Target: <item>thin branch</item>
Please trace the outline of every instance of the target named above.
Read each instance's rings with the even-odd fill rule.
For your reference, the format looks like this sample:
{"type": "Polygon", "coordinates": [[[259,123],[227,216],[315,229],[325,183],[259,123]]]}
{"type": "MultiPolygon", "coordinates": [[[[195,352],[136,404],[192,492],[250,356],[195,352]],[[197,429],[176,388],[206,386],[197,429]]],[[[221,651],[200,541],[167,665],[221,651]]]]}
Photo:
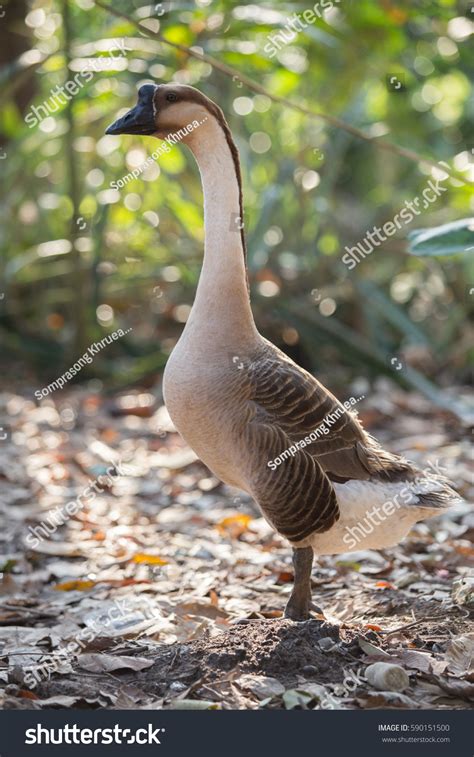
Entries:
{"type": "Polygon", "coordinates": [[[445,617],[445,613],[439,614],[426,616],[415,621],[411,623],[404,625],[392,630],[388,631],[380,631],[377,633],[382,634],[386,637],[412,628],[420,624],[433,620],[438,620],[445,617]]]}
{"type": "MultiPolygon", "coordinates": [[[[130,16],[98,0],[93,0],[97,6],[117,17],[127,21],[131,24],[142,34],[152,39],[156,39],[164,44],[210,65],[235,81],[236,78],[250,90],[256,93],[264,95],[274,102],[284,105],[289,108],[296,110],[313,119],[319,119],[356,137],[370,143],[377,148],[394,153],[417,163],[421,162],[439,169],[439,162],[422,156],[414,151],[378,137],[374,137],[334,116],[319,111],[315,111],[286,98],[272,94],[259,83],[243,74],[238,70],[207,54],[178,43],[170,41],[158,32],[153,32],[130,16]]],[[[443,170],[453,178],[466,185],[472,184],[461,175],[454,171],[443,162],[443,170]]]]}
{"type": "MultiPolygon", "coordinates": [[[[69,97],[65,110],[65,116],[68,128],[64,136],[65,151],[70,200],[72,204],[72,213],[69,238],[72,244],[72,284],[75,296],[72,305],[72,320],[76,328],[72,354],[79,354],[83,352],[86,341],[86,311],[88,299],[85,293],[85,272],[82,265],[81,253],[76,244],[79,234],[77,223],[79,212],[81,190],[80,189],[78,173],[74,148],[75,130],[75,124],[73,100],[69,97]]],[[[64,39],[65,70],[66,80],[68,76],[73,39],[72,40],[71,16],[69,0],[62,0],[62,15],[64,39]]]]}

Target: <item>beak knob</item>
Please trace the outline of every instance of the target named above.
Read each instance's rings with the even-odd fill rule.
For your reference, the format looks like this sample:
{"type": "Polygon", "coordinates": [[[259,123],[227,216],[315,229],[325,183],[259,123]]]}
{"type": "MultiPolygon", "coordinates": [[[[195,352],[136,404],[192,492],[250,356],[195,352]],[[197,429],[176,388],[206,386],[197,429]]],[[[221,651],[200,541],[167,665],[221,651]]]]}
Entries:
{"type": "Polygon", "coordinates": [[[105,133],[109,135],[132,134],[150,135],[156,132],[155,115],[154,103],[153,102],[156,89],[156,85],[143,85],[138,92],[138,100],[137,105],[120,118],[115,121],[106,129],[105,133]]]}

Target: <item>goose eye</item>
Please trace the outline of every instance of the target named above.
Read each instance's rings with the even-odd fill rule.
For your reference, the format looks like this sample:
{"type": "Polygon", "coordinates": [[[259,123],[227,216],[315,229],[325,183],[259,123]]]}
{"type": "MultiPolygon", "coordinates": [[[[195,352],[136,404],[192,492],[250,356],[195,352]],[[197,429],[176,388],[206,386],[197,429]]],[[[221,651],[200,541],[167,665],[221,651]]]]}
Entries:
{"type": "Polygon", "coordinates": [[[166,95],[166,100],[169,102],[176,102],[178,98],[176,94],[172,92],[171,92],[166,95]]]}

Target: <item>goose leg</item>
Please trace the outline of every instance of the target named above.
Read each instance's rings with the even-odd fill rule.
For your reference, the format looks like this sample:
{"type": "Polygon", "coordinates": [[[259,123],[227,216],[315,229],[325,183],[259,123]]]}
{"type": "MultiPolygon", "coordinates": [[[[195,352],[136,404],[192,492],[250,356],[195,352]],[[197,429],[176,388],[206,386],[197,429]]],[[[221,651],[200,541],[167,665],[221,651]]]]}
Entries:
{"type": "Polygon", "coordinates": [[[308,620],[310,616],[309,612],[311,608],[311,575],[313,560],[313,551],[312,547],[305,547],[303,548],[293,548],[294,584],[291,595],[285,609],[285,617],[298,621],[308,620]]]}

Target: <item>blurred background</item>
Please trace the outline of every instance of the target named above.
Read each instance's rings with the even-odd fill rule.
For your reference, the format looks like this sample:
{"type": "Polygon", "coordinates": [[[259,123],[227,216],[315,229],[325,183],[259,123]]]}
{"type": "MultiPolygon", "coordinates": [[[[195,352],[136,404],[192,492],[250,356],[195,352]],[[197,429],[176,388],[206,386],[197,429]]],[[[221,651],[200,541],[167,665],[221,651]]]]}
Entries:
{"type": "MultiPolygon", "coordinates": [[[[279,620],[293,581],[289,545],[271,529],[249,497],[222,484],[181,440],[163,405],[160,377],[189,315],[201,266],[204,242],[200,177],[191,154],[180,144],[146,164],[160,143],[151,137],[105,136],[106,127],[135,104],[137,88],[148,81],[192,84],[222,106],[241,154],[252,306],[259,330],[343,399],[365,396],[356,408],[365,428],[392,452],[404,455],[425,471],[442,470],[465,501],[474,495],[468,401],[474,339],[469,317],[474,299],[473,139],[474,101],[472,96],[474,3],[445,0],[325,0],[326,12],[306,1],[243,3],[226,0],[179,0],[152,4],[131,0],[0,0],[0,256],[0,524],[0,707],[161,707],[168,700],[197,708],[265,706],[258,698],[242,700],[244,688],[226,666],[218,690],[214,672],[241,653],[227,633],[238,618],[279,620]],[[95,657],[92,667],[81,667],[68,646],[67,661],[30,692],[27,673],[55,658],[91,624],[101,636],[86,648],[95,657]],[[354,267],[344,263],[348,248],[369,249],[367,233],[392,221],[411,205],[413,217],[354,267]],[[157,661],[154,668],[117,679],[115,653],[136,655],[139,650],[157,661]],[[94,354],[64,386],[38,401],[46,387],[76,364],[91,346],[94,354]],[[102,620],[119,599],[132,613],[109,628],[102,620]],[[121,329],[124,335],[97,350],[93,345],[121,329]],[[290,28],[296,12],[308,23],[300,32],[290,28]],[[105,479],[98,496],[89,496],[92,481],[105,479]],[[146,620],[135,609],[139,604],[154,611],[146,620]],[[111,465],[121,465],[116,479],[108,475],[111,465]],[[71,518],[68,503],[81,503],[71,518]]],[[[314,573],[315,599],[330,620],[385,646],[399,665],[404,645],[413,688],[395,704],[392,693],[360,689],[337,699],[336,708],[466,708],[472,691],[459,650],[470,649],[468,612],[473,606],[474,517],[465,502],[441,518],[419,523],[401,545],[379,553],[370,550],[318,558],[314,573]]],[[[334,684],[367,658],[350,635],[349,657],[327,654],[308,636],[297,653],[272,655],[271,636],[251,637],[243,630],[252,665],[238,669],[266,671],[288,698],[273,699],[269,707],[295,707],[293,686],[307,676],[334,696],[334,684]]]]}
{"type": "Polygon", "coordinates": [[[39,388],[62,374],[92,344],[118,328],[134,330],[102,351],[70,382],[89,382],[91,390],[117,391],[129,386],[155,384],[190,312],[201,264],[203,243],[202,198],[198,171],[187,149],[178,145],[118,191],[110,185],[141,165],[159,144],[154,138],[104,136],[105,126],[134,104],[137,87],[144,83],[177,81],[198,87],[223,108],[239,148],[243,170],[251,288],[256,321],[262,333],[339,392],[357,377],[362,389],[384,373],[406,388],[416,388],[446,408],[453,385],[467,384],[469,368],[468,310],[472,302],[473,264],[469,255],[409,254],[407,232],[469,217],[473,209],[472,92],[474,10],[472,2],[385,0],[341,0],[291,39],[287,19],[313,5],[295,2],[238,3],[227,0],[181,0],[148,5],[138,0],[114,0],[113,9],[132,20],[109,13],[91,0],[4,1],[0,9],[1,122],[1,250],[0,335],[5,376],[39,388]],[[342,261],[345,246],[354,247],[376,223],[380,226],[421,193],[437,170],[422,158],[450,167],[451,176],[443,175],[445,191],[410,224],[380,246],[351,272],[342,261]],[[271,95],[285,98],[411,151],[411,159],[270,99],[271,95]],[[175,43],[212,56],[231,68],[227,74],[138,30],[133,20],[175,43]],[[58,96],[59,88],[72,81],[79,82],[73,97],[58,96]],[[269,95],[254,91],[239,75],[255,80],[269,95]]]}

